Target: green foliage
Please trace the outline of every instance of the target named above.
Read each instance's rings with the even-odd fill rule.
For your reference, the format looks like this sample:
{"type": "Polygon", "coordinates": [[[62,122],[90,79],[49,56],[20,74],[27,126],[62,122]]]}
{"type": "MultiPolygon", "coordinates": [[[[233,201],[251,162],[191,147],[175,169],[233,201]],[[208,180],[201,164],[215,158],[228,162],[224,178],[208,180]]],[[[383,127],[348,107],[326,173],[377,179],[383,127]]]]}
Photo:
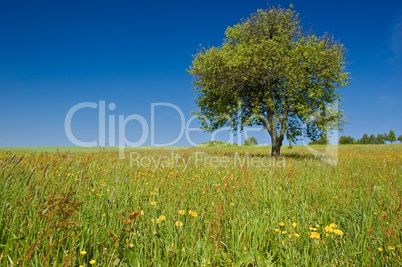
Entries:
{"type": "Polygon", "coordinates": [[[364,134],[362,138],[357,140],[357,144],[384,144],[384,135],[379,134],[377,137],[377,139],[372,133],[369,137],[368,134],[364,134]]]}
{"type": "Polygon", "coordinates": [[[247,138],[244,143],[244,145],[249,146],[253,146],[257,145],[257,141],[255,137],[249,137],[251,138],[247,138]]]}
{"type": "Polygon", "coordinates": [[[396,136],[393,130],[391,129],[388,135],[386,140],[390,142],[391,142],[391,144],[397,140],[396,137],[396,136]]]}
{"type": "Polygon", "coordinates": [[[376,137],[372,134],[369,136],[366,134],[363,135],[362,138],[357,140],[356,143],[359,144],[385,144],[385,141],[393,142],[397,140],[396,137],[395,133],[391,130],[389,134],[377,134],[377,137],[376,137]]]}
{"type": "Polygon", "coordinates": [[[311,139],[315,139],[333,129],[339,129],[343,123],[343,115],[338,108],[340,99],[339,89],[348,85],[348,74],[345,70],[344,46],[328,35],[320,36],[306,34],[301,27],[298,13],[291,9],[274,8],[266,10],[259,10],[237,25],[227,28],[223,44],[219,47],[204,48],[196,55],[188,72],[195,76],[195,90],[198,94],[196,101],[199,111],[195,113],[201,121],[204,130],[211,131],[227,125],[235,130],[252,125],[261,125],[267,130],[271,137],[273,155],[279,155],[281,145],[286,135],[288,140],[296,141],[300,136],[305,135],[311,139]],[[303,125],[307,125],[307,130],[303,131],[303,125]]]}
{"type": "Polygon", "coordinates": [[[402,135],[399,135],[397,139],[399,141],[402,143],[402,135]]]}
{"type": "Polygon", "coordinates": [[[357,140],[357,143],[360,144],[369,144],[369,138],[367,134],[363,134],[363,137],[362,138],[357,140]]]}
{"type": "Polygon", "coordinates": [[[377,144],[384,144],[387,137],[387,135],[385,134],[377,134],[377,139],[376,137],[377,141],[377,144]]]}
{"type": "Polygon", "coordinates": [[[378,142],[376,138],[372,133],[369,137],[369,144],[378,144],[376,143],[378,142]]]}
{"type": "Polygon", "coordinates": [[[319,139],[311,141],[309,144],[312,145],[325,145],[329,144],[329,140],[327,134],[322,134],[319,139]]]}
{"type": "Polygon", "coordinates": [[[356,142],[356,141],[353,137],[349,136],[341,136],[338,142],[340,145],[349,144],[355,144],[356,142]]]}

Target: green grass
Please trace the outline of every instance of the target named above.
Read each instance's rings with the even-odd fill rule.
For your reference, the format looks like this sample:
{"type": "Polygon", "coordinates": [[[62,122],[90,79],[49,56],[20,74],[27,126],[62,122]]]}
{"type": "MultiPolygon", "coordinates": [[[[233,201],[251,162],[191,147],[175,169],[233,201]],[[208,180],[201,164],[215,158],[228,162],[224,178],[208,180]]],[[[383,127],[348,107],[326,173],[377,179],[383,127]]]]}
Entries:
{"type": "Polygon", "coordinates": [[[401,176],[402,144],[364,146],[360,145],[340,146],[338,165],[331,165],[310,154],[304,147],[282,148],[284,159],[274,161],[268,158],[269,147],[129,149],[127,155],[132,151],[138,160],[130,162],[130,155],[119,161],[117,149],[93,148],[0,148],[0,198],[0,263],[4,266],[18,265],[35,266],[61,265],[72,266],[89,266],[92,259],[96,265],[109,266],[121,265],[160,266],[263,266],[272,265],[295,266],[367,265],[374,266],[395,266],[401,262],[402,181],[401,176]],[[265,160],[266,167],[241,166],[239,159],[245,158],[250,162],[265,160]],[[331,224],[336,224],[337,233],[324,230],[331,224]],[[226,166],[216,166],[219,159],[227,159],[226,166]],[[146,158],[159,161],[159,165],[149,163],[146,158]],[[311,232],[317,232],[320,238],[312,238],[311,232]],[[196,156],[205,160],[195,161],[196,156]]]}

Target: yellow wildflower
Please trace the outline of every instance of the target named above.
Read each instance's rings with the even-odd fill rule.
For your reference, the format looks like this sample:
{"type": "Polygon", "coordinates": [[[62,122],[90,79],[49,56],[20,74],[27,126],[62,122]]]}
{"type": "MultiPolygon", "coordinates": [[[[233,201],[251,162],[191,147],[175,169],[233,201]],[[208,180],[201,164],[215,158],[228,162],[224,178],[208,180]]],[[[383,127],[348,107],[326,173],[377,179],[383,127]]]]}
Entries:
{"type": "Polygon", "coordinates": [[[134,244],[130,243],[129,246],[131,248],[135,247],[134,246],[134,244]]]}
{"type": "Polygon", "coordinates": [[[320,234],[316,232],[311,232],[310,235],[310,239],[315,238],[320,239],[320,234]]]}
{"type": "Polygon", "coordinates": [[[343,231],[342,231],[338,229],[334,230],[334,233],[338,235],[343,236],[343,231]]]}
{"type": "Polygon", "coordinates": [[[284,224],[286,223],[280,222],[279,225],[280,226],[282,227],[286,225],[284,224]]]}
{"type": "Polygon", "coordinates": [[[394,250],[394,247],[390,246],[387,247],[391,250],[394,250]]]}
{"type": "Polygon", "coordinates": [[[286,231],[282,231],[282,234],[286,234],[286,231]]]}
{"type": "Polygon", "coordinates": [[[186,212],[184,210],[180,210],[179,213],[179,214],[184,215],[185,215],[186,212]]]}
{"type": "Polygon", "coordinates": [[[92,265],[94,265],[96,261],[95,260],[91,260],[89,263],[92,265]]]}
{"type": "Polygon", "coordinates": [[[299,237],[299,234],[295,233],[294,235],[295,237],[299,237]]]}
{"type": "Polygon", "coordinates": [[[381,252],[384,250],[382,249],[384,248],[380,247],[377,249],[381,252]]]}
{"type": "Polygon", "coordinates": [[[156,205],[156,201],[150,201],[150,205],[156,205]]]}
{"type": "Polygon", "coordinates": [[[87,252],[85,251],[80,251],[80,254],[83,255],[87,254],[87,252]]]}
{"type": "Polygon", "coordinates": [[[178,227],[182,227],[183,226],[183,222],[178,221],[174,224],[178,227]]]}
{"type": "Polygon", "coordinates": [[[335,223],[331,223],[330,226],[330,227],[335,228],[337,228],[337,225],[335,223]]]}
{"type": "Polygon", "coordinates": [[[197,217],[198,216],[196,212],[192,210],[189,210],[189,214],[194,217],[197,217]]]}
{"type": "Polygon", "coordinates": [[[279,229],[275,229],[275,232],[279,232],[280,230],[279,229]]]}
{"type": "Polygon", "coordinates": [[[166,219],[167,218],[163,215],[160,215],[159,220],[162,221],[166,219]]]}
{"type": "Polygon", "coordinates": [[[334,232],[334,229],[330,226],[326,226],[325,229],[326,232],[334,232]]]}
{"type": "Polygon", "coordinates": [[[296,225],[298,224],[294,222],[292,225],[294,227],[298,226],[296,225]]]}

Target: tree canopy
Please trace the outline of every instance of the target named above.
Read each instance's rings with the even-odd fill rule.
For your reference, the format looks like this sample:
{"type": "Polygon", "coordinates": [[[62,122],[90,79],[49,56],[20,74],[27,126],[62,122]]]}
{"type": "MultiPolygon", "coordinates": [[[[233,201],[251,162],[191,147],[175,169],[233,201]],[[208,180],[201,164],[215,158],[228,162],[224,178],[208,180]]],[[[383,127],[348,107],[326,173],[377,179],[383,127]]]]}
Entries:
{"type": "Polygon", "coordinates": [[[233,27],[228,27],[225,33],[226,37],[221,46],[201,49],[195,57],[188,72],[195,76],[194,84],[197,94],[196,103],[199,110],[195,113],[201,121],[204,130],[211,131],[228,125],[235,131],[245,126],[262,125],[268,132],[271,138],[273,156],[279,156],[284,137],[293,142],[302,136],[306,136],[314,141],[331,130],[339,128],[343,122],[343,115],[339,108],[340,95],[338,89],[348,85],[348,74],[345,70],[344,47],[327,34],[320,37],[304,31],[299,20],[298,15],[292,8],[286,9],[280,7],[264,10],[259,10],[233,27]]]}

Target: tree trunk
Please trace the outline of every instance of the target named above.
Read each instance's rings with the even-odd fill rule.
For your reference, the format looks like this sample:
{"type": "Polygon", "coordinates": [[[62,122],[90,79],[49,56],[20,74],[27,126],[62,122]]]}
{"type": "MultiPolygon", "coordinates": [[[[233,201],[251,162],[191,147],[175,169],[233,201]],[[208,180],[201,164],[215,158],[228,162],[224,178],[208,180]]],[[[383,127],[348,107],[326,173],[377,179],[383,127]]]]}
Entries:
{"type": "Polygon", "coordinates": [[[278,137],[275,130],[271,135],[271,141],[272,145],[271,156],[274,157],[279,157],[280,155],[280,150],[282,145],[282,141],[278,137]]]}
{"type": "Polygon", "coordinates": [[[281,132],[279,136],[278,135],[275,119],[273,115],[269,115],[267,119],[268,119],[268,124],[266,120],[262,120],[262,122],[265,127],[270,135],[271,139],[272,148],[271,153],[271,157],[279,157],[280,155],[280,151],[284,137],[284,128],[281,128],[281,132]]]}

